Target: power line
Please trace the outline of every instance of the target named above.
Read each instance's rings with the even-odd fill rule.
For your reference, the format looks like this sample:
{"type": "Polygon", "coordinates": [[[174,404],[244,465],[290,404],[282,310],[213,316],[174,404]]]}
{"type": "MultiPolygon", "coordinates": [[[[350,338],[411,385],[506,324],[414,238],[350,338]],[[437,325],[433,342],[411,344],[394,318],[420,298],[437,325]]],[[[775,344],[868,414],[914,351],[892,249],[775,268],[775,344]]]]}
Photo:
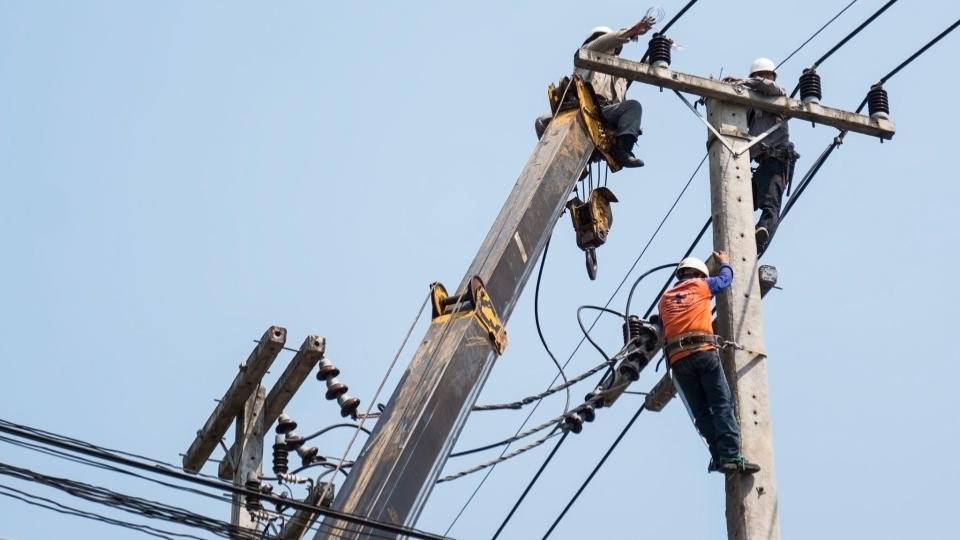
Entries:
{"type": "Polygon", "coordinates": [[[298,510],[303,510],[355,524],[379,529],[388,532],[426,540],[441,540],[445,537],[422,531],[347,513],[298,501],[266,494],[229,483],[190,475],[181,471],[154,466],[119,455],[112,454],[90,443],[78,444],[63,440],[60,436],[50,437],[33,431],[32,427],[16,424],[0,418],[0,432],[110,462],[195,484],[247,497],[252,496],[276,504],[280,504],[298,510]]]}
{"type": "Polygon", "coordinates": [[[639,416],[645,409],[645,404],[642,404],[611,445],[580,487],[558,516],[542,538],[544,540],[550,536],[550,535],[578,498],[583,491],[592,480],[596,474],[632,426],[639,416]]]}
{"type": "MultiPolygon", "coordinates": [[[[890,0],[875,12],[856,28],[830,49],[822,56],[811,65],[811,69],[819,66],[861,31],[868,26],[891,6],[897,2],[897,0],[890,0]]],[[[795,97],[800,87],[799,82],[790,95],[791,98],[795,97]]]]}
{"type": "MultiPolygon", "coordinates": [[[[603,307],[609,307],[613,300],[623,287],[649,247],[658,235],[666,222],[684,195],[706,160],[706,153],[674,201],[641,251],[625,274],[621,281],[605,303],[603,307]]],[[[449,532],[472,502],[496,466],[489,469],[460,509],[446,530],[444,534],[449,532]]],[[[518,428],[515,435],[520,433],[542,402],[542,399],[536,401],[531,410],[518,428]]],[[[586,340],[586,334],[576,345],[562,366],[567,366],[586,340]]],[[[602,315],[598,315],[587,330],[591,331],[599,321],[602,315]]],[[[558,380],[556,375],[548,386],[548,390],[558,380]]],[[[509,448],[509,443],[501,453],[501,458],[509,448]]]]}
{"type": "Polygon", "coordinates": [[[843,8],[815,32],[805,41],[776,66],[776,69],[778,69],[789,60],[798,52],[818,35],[840,16],[856,3],[859,0],[853,0],[843,8]]]}
{"type": "MultiPolygon", "coordinates": [[[[807,188],[826,160],[842,143],[847,131],[841,129],[839,134],[832,140],[804,176],[798,185],[793,195],[786,204],[781,214],[781,221],[790,211],[807,188]]],[[[924,45],[880,79],[880,84],[885,83],[955,29],[960,25],[960,18],[951,25],[924,45]]],[[[856,111],[861,112],[868,102],[866,97],[861,102],[856,111]]]]}
{"type": "MultiPolygon", "coordinates": [[[[636,419],[646,407],[642,405],[637,412],[595,467],[588,477],[583,483],[548,530],[543,539],[548,538],[564,516],[590,482],[636,419]]],[[[839,135],[816,161],[791,199],[781,215],[781,222],[795,202],[835,148],[842,142],[842,138],[846,131],[842,131],[839,135]]],[[[938,35],[881,79],[884,83],[960,25],[960,19],[938,35]]],[[[688,251],[691,252],[702,237],[704,233],[713,220],[709,218],[688,251]]],[[[857,113],[861,111],[866,103],[865,99],[858,108],[857,113]]],[[[649,315],[656,303],[655,301],[645,316],[649,315]]],[[[876,18],[881,11],[871,18],[876,18]]],[[[890,2],[883,9],[889,6],[890,2]]],[[[849,40],[849,36],[844,42],[849,40]]]]}
{"type": "Polygon", "coordinates": [[[542,464],[536,473],[513,506],[493,536],[491,540],[495,540],[499,536],[529,492],[546,468],[570,432],[564,432],[563,434],[542,464]]]}

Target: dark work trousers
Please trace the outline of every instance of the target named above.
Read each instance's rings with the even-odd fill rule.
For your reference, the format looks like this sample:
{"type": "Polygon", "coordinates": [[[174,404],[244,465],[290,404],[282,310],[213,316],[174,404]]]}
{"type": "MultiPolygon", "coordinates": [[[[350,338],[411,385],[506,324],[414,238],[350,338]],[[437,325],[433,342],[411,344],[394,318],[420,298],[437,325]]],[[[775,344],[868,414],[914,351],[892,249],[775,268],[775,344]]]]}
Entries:
{"type": "Polygon", "coordinates": [[[793,170],[793,163],[770,157],[761,157],[757,167],[752,177],[752,187],[754,206],[754,210],[761,210],[761,215],[756,227],[765,227],[769,233],[768,246],[774,235],[779,224],[782,199],[787,185],[788,179],[792,180],[793,170]]]}
{"type": "Polygon", "coordinates": [[[671,366],[673,377],[683,395],[684,399],[694,418],[695,426],[702,437],[707,441],[711,457],[717,464],[736,459],[740,453],[740,434],[734,411],[730,390],[721,365],[718,351],[714,349],[700,352],[679,360],[671,366]]]}
{"type": "MultiPolygon", "coordinates": [[[[629,135],[635,138],[641,133],[642,107],[637,100],[625,100],[621,102],[600,107],[604,118],[607,125],[616,129],[616,136],[629,135]]],[[[547,113],[538,117],[535,123],[535,128],[538,138],[541,138],[552,118],[551,114],[547,113]]]]}

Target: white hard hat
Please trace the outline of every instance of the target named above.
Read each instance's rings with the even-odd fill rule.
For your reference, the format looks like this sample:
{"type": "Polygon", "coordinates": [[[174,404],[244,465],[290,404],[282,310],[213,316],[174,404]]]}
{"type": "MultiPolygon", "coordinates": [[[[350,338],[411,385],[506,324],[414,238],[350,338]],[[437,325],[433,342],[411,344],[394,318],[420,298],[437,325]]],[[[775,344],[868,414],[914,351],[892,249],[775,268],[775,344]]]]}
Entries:
{"type": "Polygon", "coordinates": [[[584,42],[583,45],[587,44],[603,35],[605,35],[613,32],[612,28],[605,26],[598,26],[593,29],[584,42]]]}
{"type": "Polygon", "coordinates": [[[771,60],[765,57],[761,57],[753,61],[750,68],[750,76],[758,72],[765,71],[776,73],[776,67],[775,63],[771,60]]]}
{"type": "Polygon", "coordinates": [[[694,269],[702,273],[704,277],[708,276],[709,274],[707,267],[704,262],[697,258],[693,257],[687,257],[681,261],[677,268],[677,273],[678,275],[682,269],[689,268],[694,269]]]}

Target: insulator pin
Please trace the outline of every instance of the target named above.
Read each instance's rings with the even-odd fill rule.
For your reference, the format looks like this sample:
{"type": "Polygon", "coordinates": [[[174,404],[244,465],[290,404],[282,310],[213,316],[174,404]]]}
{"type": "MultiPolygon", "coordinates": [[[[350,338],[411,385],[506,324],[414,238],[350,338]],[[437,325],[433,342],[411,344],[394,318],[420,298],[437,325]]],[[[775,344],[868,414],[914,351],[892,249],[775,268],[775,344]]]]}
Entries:
{"type": "Polygon", "coordinates": [[[657,33],[649,40],[648,51],[648,61],[655,67],[665,68],[670,66],[671,60],[671,40],[661,34],[657,33]]]}
{"type": "Polygon", "coordinates": [[[889,104],[888,95],[880,82],[872,86],[867,96],[868,102],[868,108],[871,118],[878,118],[889,119],[889,104]]]}
{"type": "Polygon", "coordinates": [[[261,482],[256,472],[251,471],[248,475],[247,479],[244,485],[246,489],[257,493],[256,495],[252,494],[245,494],[245,508],[252,513],[261,511],[263,508],[261,503],[261,499],[259,495],[261,491],[261,482]]]}
{"type": "Polygon", "coordinates": [[[801,100],[805,103],[819,103],[822,98],[822,93],[821,78],[816,72],[814,68],[808,68],[803,70],[799,80],[801,100]]]}
{"type": "Polygon", "coordinates": [[[289,452],[284,435],[277,435],[275,439],[275,443],[272,448],[273,450],[273,471],[275,475],[282,474],[288,472],[288,458],[289,452]]]}

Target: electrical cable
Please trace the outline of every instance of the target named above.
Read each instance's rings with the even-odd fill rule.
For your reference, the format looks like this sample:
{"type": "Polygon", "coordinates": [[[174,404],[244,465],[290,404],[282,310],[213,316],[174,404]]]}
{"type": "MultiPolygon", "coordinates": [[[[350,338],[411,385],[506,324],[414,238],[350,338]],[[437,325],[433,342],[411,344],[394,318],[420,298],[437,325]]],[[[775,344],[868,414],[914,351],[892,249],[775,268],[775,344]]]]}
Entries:
{"type": "Polygon", "coordinates": [[[620,318],[624,318],[620,312],[604,307],[589,305],[583,305],[578,307],[577,312],[577,322],[584,336],[587,340],[601,355],[608,364],[611,360],[610,356],[592,339],[589,332],[584,325],[581,316],[582,311],[585,309],[589,309],[599,311],[601,316],[604,313],[616,315],[620,318]]]}
{"type": "MultiPolygon", "coordinates": [[[[781,221],[788,215],[798,199],[805,191],[826,160],[842,143],[847,131],[841,129],[838,135],[833,139],[807,172],[796,188],[793,195],[785,205],[781,215],[781,221]]],[[[943,38],[960,26],[960,18],[920,48],[880,79],[880,84],[885,83],[943,38]]],[[[857,113],[861,112],[868,102],[865,97],[856,110],[857,113]]]]}
{"type": "Polygon", "coordinates": [[[387,532],[428,540],[439,540],[445,537],[426,532],[339,511],[304,503],[254,491],[222,481],[216,481],[192,475],[179,471],[151,465],[126,457],[110,453],[99,447],[88,443],[78,444],[62,440],[61,436],[51,437],[35,432],[32,428],[0,419],[0,432],[99,459],[173,478],[183,481],[243,496],[253,496],[275,504],[279,503],[298,510],[304,510],[359,525],[377,528],[387,532]]]}
{"type": "MultiPolygon", "coordinates": [[[[635,259],[616,288],[607,300],[603,307],[608,307],[627,281],[654,240],[658,235],[666,222],[682,198],[707,159],[709,154],[705,154],[679,193],[638,256],[635,259]]],[[[495,467],[491,467],[465,502],[443,534],[447,535],[474,499],[495,467]]],[[[517,430],[518,434],[534,414],[542,401],[537,401],[517,430]]],[[[563,365],[567,365],[577,353],[587,338],[583,337],[574,348],[563,365]]],[[[588,329],[590,332],[599,321],[602,314],[599,314],[588,329]]],[[[555,384],[557,378],[555,377],[549,386],[555,384]]],[[[505,454],[509,446],[503,450],[505,454]]]]}
{"type": "MultiPolygon", "coordinates": [[[[577,384],[610,365],[610,361],[606,361],[571,379],[568,382],[551,388],[541,393],[526,397],[520,400],[511,402],[480,405],[473,408],[474,411],[502,410],[506,409],[519,410],[524,406],[538,401],[548,396],[577,384]]],[[[450,457],[454,457],[461,454],[451,454],[450,457]]]]}
{"type": "Polygon", "coordinates": [[[526,487],[496,531],[491,540],[498,538],[501,533],[527,495],[546,468],[565,440],[569,432],[564,432],[563,434],[526,487]]]}
{"type": "MultiPolygon", "coordinates": [[[[396,364],[420,318],[425,308],[430,301],[432,295],[429,292],[425,297],[403,339],[400,346],[380,382],[376,391],[371,399],[366,412],[360,419],[352,436],[336,466],[338,472],[345,461],[359,434],[363,428],[363,424],[370,415],[376,404],[377,400],[396,364]]],[[[326,484],[320,496],[321,500],[327,495],[327,491],[331,486],[326,484]]],[[[448,327],[444,326],[444,334],[448,327]]]]}
{"type": "Polygon", "coordinates": [[[349,423],[339,423],[328,426],[318,431],[303,438],[304,443],[311,440],[332,430],[343,427],[349,427],[357,429],[365,433],[369,436],[371,431],[359,424],[349,423]]]}
{"type": "Polygon", "coordinates": [[[555,429],[545,436],[523,447],[517,449],[509,453],[502,455],[495,459],[447,476],[438,479],[437,483],[448,482],[496,465],[520,455],[541,445],[551,438],[559,434],[555,429]]]}
{"type": "MultiPolygon", "coordinates": [[[[840,41],[830,49],[810,66],[812,69],[818,67],[849,41],[865,28],[890,7],[898,1],[896,0],[890,0],[886,3],[840,41]]],[[[800,87],[799,82],[790,95],[791,98],[795,97],[800,87]]]]}
{"type": "MultiPolygon", "coordinates": [[[[639,415],[646,408],[643,404],[615,441],[554,522],[542,539],[546,540],[562,519],[566,513],[589,483],[639,415]]],[[[846,132],[841,130],[840,134],[821,155],[805,176],[805,181],[801,183],[794,195],[788,203],[794,203],[832,152],[842,141],[842,137],[846,132]]],[[[884,77],[880,81],[885,82],[905,67],[933,45],[960,25],[960,19],[934,38],[884,77]]],[[[689,254],[694,249],[711,223],[712,218],[707,221],[688,251],[689,254]]],[[[894,2],[889,3],[841,43],[844,43],[894,2]]],[[[781,215],[781,222],[789,211],[793,204],[788,204],[781,215]]],[[[866,103],[865,99],[858,108],[857,113],[861,111],[866,103]]],[[[655,300],[645,317],[649,315],[656,304],[655,300]]],[[[664,288],[664,292],[671,281],[669,279],[664,288]]],[[[831,54],[840,47],[836,47],[829,52],[831,54]]],[[[817,62],[825,60],[828,55],[817,62]]]]}
{"type": "MultiPolygon", "coordinates": [[[[546,241],[543,253],[541,259],[535,287],[534,302],[534,316],[536,329],[543,348],[557,368],[559,376],[563,379],[566,392],[565,398],[564,413],[569,412],[570,398],[569,381],[563,367],[550,349],[545,339],[542,329],[539,314],[539,308],[540,288],[546,260],[552,235],[546,241]]],[[[478,410],[476,406],[472,410],[478,410]]]]}
{"type": "Polygon", "coordinates": [[[777,65],[775,69],[778,69],[789,60],[832,23],[840,16],[856,3],[859,0],[853,0],[837,13],[814,33],[805,41],[777,65]]]}
{"type": "Polygon", "coordinates": [[[632,426],[639,416],[646,408],[645,403],[639,407],[637,411],[621,432],[583,483],[555,520],[541,540],[546,540],[555,529],[559,523],[608,458],[632,426]]]}
{"type": "Polygon", "coordinates": [[[690,0],[676,15],[661,28],[659,33],[663,34],[675,23],[695,4],[696,4],[697,0],[690,0]]]}

